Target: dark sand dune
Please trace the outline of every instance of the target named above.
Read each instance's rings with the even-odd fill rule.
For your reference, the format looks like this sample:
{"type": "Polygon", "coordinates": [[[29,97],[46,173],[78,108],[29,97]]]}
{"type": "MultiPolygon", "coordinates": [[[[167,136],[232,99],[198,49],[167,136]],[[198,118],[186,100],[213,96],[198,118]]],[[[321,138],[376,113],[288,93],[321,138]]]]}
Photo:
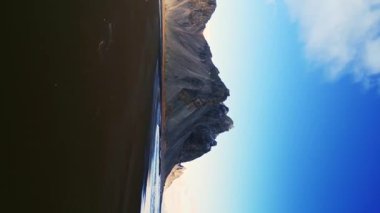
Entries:
{"type": "Polygon", "coordinates": [[[152,105],[152,89],[154,72],[159,50],[159,20],[158,1],[130,0],[89,0],[76,2],[72,5],[63,1],[34,2],[16,9],[10,30],[16,33],[11,54],[14,58],[12,70],[14,76],[9,86],[9,107],[6,118],[9,129],[6,136],[9,142],[9,177],[7,187],[9,210],[1,212],[75,212],[88,213],[138,212],[140,207],[141,186],[144,172],[144,153],[148,142],[152,105]]]}

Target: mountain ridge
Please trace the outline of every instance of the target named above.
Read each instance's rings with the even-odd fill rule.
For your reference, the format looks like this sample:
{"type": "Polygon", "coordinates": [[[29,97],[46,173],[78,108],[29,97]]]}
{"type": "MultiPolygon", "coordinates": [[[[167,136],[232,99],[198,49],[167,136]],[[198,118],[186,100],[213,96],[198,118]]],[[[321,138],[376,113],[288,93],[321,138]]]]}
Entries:
{"type": "Polygon", "coordinates": [[[161,156],[161,168],[163,184],[172,170],[172,168],[181,163],[190,161],[200,157],[211,150],[211,148],[217,144],[216,137],[221,133],[229,130],[232,126],[233,122],[231,118],[227,116],[229,109],[223,103],[230,94],[228,89],[219,77],[219,71],[212,61],[212,53],[203,33],[207,23],[216,9],[216,0],[164,0],[164,15],[163,19],[164,23],[164,68],[163,73],[165,106],[165,126],[162,137],[161,156]]]}

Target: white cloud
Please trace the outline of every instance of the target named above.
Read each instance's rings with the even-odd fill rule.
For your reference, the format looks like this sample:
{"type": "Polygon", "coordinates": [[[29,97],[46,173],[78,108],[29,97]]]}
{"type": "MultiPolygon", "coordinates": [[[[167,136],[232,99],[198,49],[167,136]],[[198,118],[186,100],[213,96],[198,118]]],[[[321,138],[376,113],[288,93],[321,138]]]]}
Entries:
{"type": "Polygon", "coordinates": [[[328,75],[331,79],[335,79],[341,76],[349,73],[353,74],[355,78],[363,83],[367,81],[373,81],[373,78],[377,78],[380,73],[380,0],[284,0],[289,9],[291,15],[296,22],[300,25],[301,33],[301,37],[305,45],[307,56],[311,60],[327,66],[327,71],[328,75]]]}
{"type": "Polygon", "coordinates": [[[369,41],[366,44],[364,56],[365,60],[365,64],[366,64],[368,69],[369,69],[371,74],[379,74],[380,72],[380,38],[377,38],[377,39],[369,41]]]}

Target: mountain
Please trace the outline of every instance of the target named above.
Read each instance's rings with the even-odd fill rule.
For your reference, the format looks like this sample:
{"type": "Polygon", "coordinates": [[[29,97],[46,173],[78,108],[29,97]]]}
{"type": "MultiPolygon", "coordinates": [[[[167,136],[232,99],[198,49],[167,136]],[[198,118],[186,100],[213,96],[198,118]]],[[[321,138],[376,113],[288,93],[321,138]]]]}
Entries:
{"type": "Polygon", "coordinates": [[[229,109],[223,103],[229,95],[229,91],[220,78],[218,70],[211,60],[212,56],[209,46],[203,34],[206,24],[215,10],[216,6],[216,0],[165,0],[163,7],[164,12],[163,23],[164,29],[163,54],[164,62],[163,77],[164,87],[163,92],[164,124],[161,148],[161,166],[162,177],[163,182],[177,164],[193,160],[210,151],[212,146],[217,144],[216,140],[217,135],[228,130],[232,127],[233,121],[227,114],[229,109]]]}

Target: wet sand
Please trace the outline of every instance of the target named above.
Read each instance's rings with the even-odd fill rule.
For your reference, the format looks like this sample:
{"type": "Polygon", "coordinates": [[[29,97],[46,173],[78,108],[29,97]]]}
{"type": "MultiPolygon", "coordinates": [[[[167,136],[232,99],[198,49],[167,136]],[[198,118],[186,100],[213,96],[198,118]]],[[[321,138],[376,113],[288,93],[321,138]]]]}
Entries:
{"type": "Polygon", "coordinates": [[[9,95],[11,105],[6,120],[9,124],[9,162],[10,173],[7,191],[11,200],[8,204],[12,212],[88,212],[92,213],[101,212],[139,212],[145,162],[144,155],[149,141],[152,106],[153,77],[159,50],[160,35],[158,1],[130,0],[89,0],[71,5],[55,2],[40,2],[19,12],[26,16],[17,18],[17,23],[12,27],[17,31],[21,22],[25,26],[17,36],[18,42],[14,50],[16,56],[14,68],[21,71],[15,74],[15,83],[9,85],[12,91],[9,95]],[[99,43],[103,39],[107,44],[99,54],[99,43]],[[112,23],[112,40],[109,35],[108,23],[112,23]]]}

